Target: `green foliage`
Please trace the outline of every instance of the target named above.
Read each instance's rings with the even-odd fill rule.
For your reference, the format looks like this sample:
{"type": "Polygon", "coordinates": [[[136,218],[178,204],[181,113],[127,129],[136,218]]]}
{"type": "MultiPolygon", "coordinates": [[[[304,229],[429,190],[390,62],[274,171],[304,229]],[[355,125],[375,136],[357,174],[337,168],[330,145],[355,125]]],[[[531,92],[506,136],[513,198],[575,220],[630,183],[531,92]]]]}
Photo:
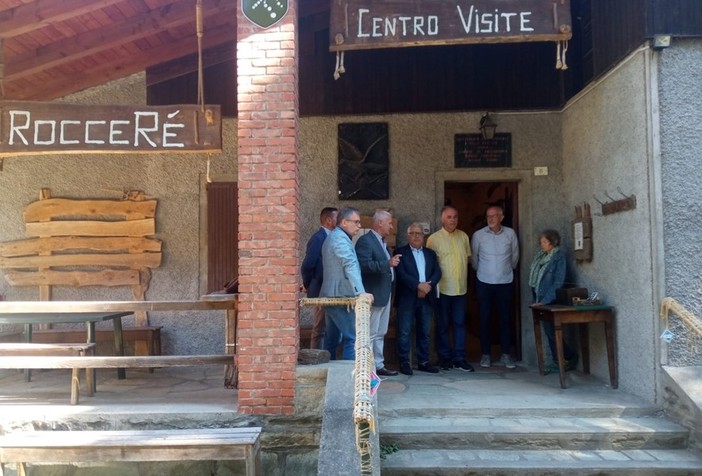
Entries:
{"type": "Polygon", "coordinates": [[[385,460],[387,456],[396,452],[399,451],[397,444],[393,443],[389,445],[380,445],[380,458],[385,460]]]}

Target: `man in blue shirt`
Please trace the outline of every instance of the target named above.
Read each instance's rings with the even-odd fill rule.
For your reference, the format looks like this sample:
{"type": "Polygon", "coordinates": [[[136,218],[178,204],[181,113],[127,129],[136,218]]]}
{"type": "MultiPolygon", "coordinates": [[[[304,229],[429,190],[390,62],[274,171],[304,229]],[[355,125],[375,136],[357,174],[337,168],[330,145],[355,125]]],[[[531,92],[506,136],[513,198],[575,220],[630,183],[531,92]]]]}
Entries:
{"type": "Polygon", "coordinates": [[[519,244],[514,230],[501,224],[504,218],[503,209],[498,206],[490,206],[486,212],[487,225],[474,233],[471,242],[471,263],[477,273],[476,294],[478,302],[480,321],[480,342],[482,354],[480,367],[491,367],[491,358],[490,319],[493,303],[496,304],[499,321],[499,329],[501,352],[500,363],[508,368],[517,367],[510,354],[511,342],[511,312],[514,290],[513,271],[517,266],[519,259],[519,244]]]}

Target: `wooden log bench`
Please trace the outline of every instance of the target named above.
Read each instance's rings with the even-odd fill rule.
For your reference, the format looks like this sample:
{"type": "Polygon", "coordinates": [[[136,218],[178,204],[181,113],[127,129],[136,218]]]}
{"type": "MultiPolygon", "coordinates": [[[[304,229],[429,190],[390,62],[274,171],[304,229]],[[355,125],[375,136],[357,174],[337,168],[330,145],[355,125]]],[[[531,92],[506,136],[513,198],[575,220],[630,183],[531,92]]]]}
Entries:
{"type": "Polygon", "coordinates": [[[153,461],[178,461],[182,460],[199,461],[239,460],[246,461],[246,476],[256,476],[261,474],[260,455],[260,427],[242,428],[100,431],[39,431],[11,433],[0,437],[0,475],[4,474],[4,466],[9,463],[17,463],[17,475],[27,476],[27,464],[38,464],[117,461],[124,462],[153,461]]]}
{"type": "MultiPolygon", "coordinates": [[[[139,327],[122,327],[123,342],[135,342],[135,350],[139,348],[140,342],[143,347],[147,349],[147,355],[161,355],[162,350],[161,345],[161,330],[163,326],[141,326],[139,327]]],[[[61,329],[53,328],[44,330],[33,330],[32,335],[32,342],[43,343],[56,343],[79,342],[85,339],[85,330],[81,329],[61,329]]],[[[113,342],[115,336],[110,328],[105,330],[96,330],[95,334],[96,342],[113,342]]]]}
{"type": "MultiPolygon", "coordinates": [[[[15,343],[0,343],[0,361],[6,359],[7,366],[1,368],[24,369],[31,368],[24,364],[25,360],[32,357],[42,357],[55,360],[58,357],[70,356],[80,358],[94,354],[95,344],[90,343],[80,344],[65,343],[57,344],[15,343]]],[[[80,368],[85,368],[86,376],[86,384],[88,395],[92,397],[94,386],[94,369],[90,369],[82,366],[73,366],[71,378],[71,404],[75,405],[79,403],[80,382],[79,374],[80,368]]]]}
{"type": "MultiPolygon", "coordinates": [[[[221,365],[234,366],[234,356],[226,354],[216,355],[179,355],[157,356],[96,356],[92,355],[74,356],[47,356],[43,352],[41,356],[36,355],[14,356],[0,355],[0,368],[11,369],[73,369],[72,379],[77,383],[71,387],[71,405],[79,404],[78,391],[78,375],[76,369],[117,368],[150,368],[184,366],[221,365]]],[[[93,394],[95,379],[89,382],[89,395],[93,394]]],[[[25,344],[41,346],[46,344],[25,344]]]]}

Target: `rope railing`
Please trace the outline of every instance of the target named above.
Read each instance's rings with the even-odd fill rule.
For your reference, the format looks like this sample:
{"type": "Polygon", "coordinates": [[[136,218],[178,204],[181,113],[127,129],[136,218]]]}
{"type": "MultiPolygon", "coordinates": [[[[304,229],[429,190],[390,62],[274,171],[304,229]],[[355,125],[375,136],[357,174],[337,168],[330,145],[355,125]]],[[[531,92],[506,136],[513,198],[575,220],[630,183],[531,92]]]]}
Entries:
{"type": "Polygon", "coordinates": [[[356,330],[354,375],[354,409],[353,413],[356,437],[356,444],[361,460],[361,474],[365,475],[373,472],[371,453],[372,449],[370,435],[375,433],[375,414],[371,389],[372,376],[375,370],[373,354],[370,342],[370,325],[371,301],[367,298],[304,298],[300,299],[300,306],[354,306],[355,310],[356,330]]]}
{"type": "Polygon", "coordinates": [[[661,301],[660,316],[664,323],[666,332],[669,332],[668,328],[669,322],[669,315],[671,312],[678,316],[685,326],[689,333],[695,336],[688,335],[688,346],[695,348],[697,347],[694,337],[698,339],[702,337],[702,321],[686,309],[673,298],[667,297],[661,301]]]}

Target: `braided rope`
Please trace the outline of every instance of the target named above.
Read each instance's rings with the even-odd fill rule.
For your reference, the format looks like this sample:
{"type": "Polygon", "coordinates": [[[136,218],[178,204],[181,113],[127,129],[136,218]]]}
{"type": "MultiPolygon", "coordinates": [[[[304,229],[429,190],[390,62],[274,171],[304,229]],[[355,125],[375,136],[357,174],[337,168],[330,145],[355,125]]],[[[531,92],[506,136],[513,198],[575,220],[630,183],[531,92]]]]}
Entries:
{"type": "Polygon", "coordinates": [[[695,340],[693,340],[694,336],[698,338],[702,337],[702,323],[699,319],[686,309],[674,299],[670,297],[666,297],[661,302],[660,318],[664,320],[666,329],[668,328],[669,314],[671,311],[679,317],[686,327],[687,329],[693,336],[688,335],[688,346],[693,349],[697,350],[697,345],[695,340]]]}
{"type": "Polygon", "coordinates": [[[373,470],[371,454],[372,448],[370,441],[370,435],[376,431],[375,420],[375,412],[371,390],[372,374],[375,368],[373,354],[370,342],[370,327],[371,301],[367,298],[334,298],[325,297],[321,298],[300,298],[300,306],[334,306],[345,305],[349,307],[355,306],[356,329],[354,379],[354,409],[353,413],[355,428],[357,449],[361,458],[361,474],[372,474],[373,470]]]}

